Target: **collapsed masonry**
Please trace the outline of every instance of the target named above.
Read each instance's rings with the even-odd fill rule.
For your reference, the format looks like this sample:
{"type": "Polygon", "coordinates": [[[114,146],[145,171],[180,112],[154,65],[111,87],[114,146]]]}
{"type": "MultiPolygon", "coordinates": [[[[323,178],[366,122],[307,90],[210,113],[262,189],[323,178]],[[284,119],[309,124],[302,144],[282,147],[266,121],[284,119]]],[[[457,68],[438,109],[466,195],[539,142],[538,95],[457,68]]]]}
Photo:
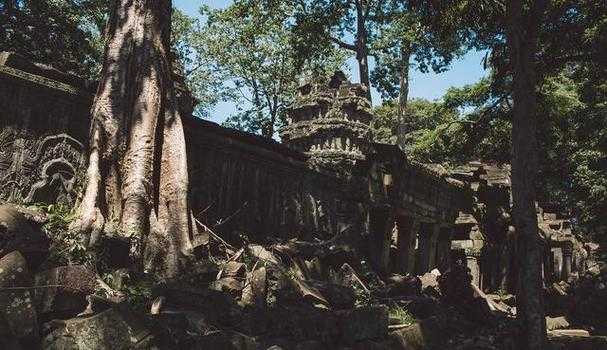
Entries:
{"type": "MultiPolygon", "coordinates": [[[[349,83],[342,73],[336,73],[328,83],[302,86],[298,100],[289,111],[289,125],[280,131],[283,144],[254,135],[221,127],[213,123],[195,118],[184,119],[189,164],[190,190],[194,214],[211,225],[229,241],[245,232],[253,242],[272,238],[327,239],[344,232],[353,233],[349,236],[380,274],[400,273],[421,274],[435,268],[443,270],[459,260],[467,261],[476,282],[488,291],[514,285],[516,256],[513,233],[510,228],[508,175],[496,181],[492,177],[494,167],[475,165],[450,173],[439,167],[411,162],[397,146],[371,142],[368,124],[373,116],[362,85],[349,83]]],[[[93,95],[92,85],[77,77],[26,61],[13,54],[1,53],[0,58],[0,201],[35,203],[41,202],[74,204],[85,160],[89,119],[88,111],[93,95]]],[[[568,230],[566,219],[557,225],[556,216],[540,212],[541,225],[550,242],[546,262],[547,275],[562,280],[583,267],[584,256],[579,243],[568,230]]]]}
{"type": "MultiPolygon", "coordinates": [[[[511,208],[510,167],[506,165],[483,164],[476,162],[471,162],[452,171],[450,176],[466,183],[473,195],[471,207],[461,212],[456,221],[453,234],[452,249],[454,256],[465,261],[472,272],[474,283],[489,291],[515,292],[517,285],[517,263],[516,236],[511,219],[511,208]]],[[[588,253],[584,246],[572,232],[571,223],[567,216],[563,214],[561,209],[550,203],[538,203],[536,207],[540,234],[544,237],[544,260],[543,265],[544,283],[548,285],[560,281],[566,281],[572,277],[577,277],[585,271],[588,253]]]]}

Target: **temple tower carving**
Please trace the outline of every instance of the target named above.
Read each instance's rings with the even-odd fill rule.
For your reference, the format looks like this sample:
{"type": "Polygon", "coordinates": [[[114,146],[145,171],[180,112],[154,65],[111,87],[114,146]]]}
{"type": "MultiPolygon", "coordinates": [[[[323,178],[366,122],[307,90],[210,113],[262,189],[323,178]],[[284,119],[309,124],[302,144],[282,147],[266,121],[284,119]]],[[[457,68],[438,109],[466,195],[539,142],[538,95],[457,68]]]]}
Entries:
{"type": "Polygon", "coordinates": [[[370,102],[366,99],[366,88],[360,84],[354,84],[348,81],[343,72],[337,71],[327,83],[321,84],[307,84],[299,87],[299,95],[297,99],[287,112],[287,119],[288,125],[280,131],[282,142],[293,149],[304,153],[309,156],[308,162],[312,168],[334,172],[338,175],[350,175],[354,166],[357,161],[365,160],[370,146],[370,131],[369,127],[372,117],[370,102]]]}

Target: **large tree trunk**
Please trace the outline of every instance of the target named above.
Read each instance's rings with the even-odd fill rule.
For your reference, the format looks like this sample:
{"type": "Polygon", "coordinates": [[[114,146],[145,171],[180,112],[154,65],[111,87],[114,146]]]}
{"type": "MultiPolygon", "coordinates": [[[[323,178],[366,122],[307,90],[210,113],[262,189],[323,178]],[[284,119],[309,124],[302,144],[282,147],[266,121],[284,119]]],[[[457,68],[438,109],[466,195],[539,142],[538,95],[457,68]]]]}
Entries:
{"type": "Polygon", "coordinates": [[[546,329],[542,289],[542,251],[543,241],[538,231],[537,217],[535,203],[536,197],[535,193],[537,161],[536,156],[536,87],[537,83],[534,58],[537,50],[539,17],[543,12],[543,0],[535,1],[528,15],[524,17],[522,0],[512,0],[508,2],[508,17],[510,22],[507,35],[513,72],[513,85],[512,172],[513,216],[517,236],[519,263],[519,283],[517,297],[519,318],[523,332],[521,348],[528,349],[543,349],[546,343],[546,329]]]}
{"type": "Polygon", "coordinates": [[[101,233],[111,233],[131,239],[139,255],[145,255],[146,267],[156,269],[161,276],[169,277],[177,275],[180,257],[188,254],[191,244],[192,225],[187,202],[188,179],[184,135],[173,83],[169,49],[171,0],[115,0],[112,5],[110,18],[107,26],[105,54],[101,78],[92,108],[90,151],[84,194],[78,210],[79,218],[71,227],[86,235],[92,245],[101,233]]]}

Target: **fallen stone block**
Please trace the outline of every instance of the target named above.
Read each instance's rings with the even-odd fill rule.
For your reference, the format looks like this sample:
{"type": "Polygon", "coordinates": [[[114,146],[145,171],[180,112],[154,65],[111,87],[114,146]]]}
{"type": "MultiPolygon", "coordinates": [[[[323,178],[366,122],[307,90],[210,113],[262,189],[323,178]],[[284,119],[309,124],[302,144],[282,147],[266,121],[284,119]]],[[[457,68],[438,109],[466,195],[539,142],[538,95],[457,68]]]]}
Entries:
{"type": "Polygon", "coordinates": [[[86,297],[94,293],[98,286],[96,274],[82,265],[70,265],[59,267],[38,273],[35,278],[35,284],[37,288],[35,289],[34,298],[37,310],[48,319],[57,318],[69,318],[74,317],[79,313],[83,311],[87,305],[86,297]]]}
{"type": "Polygon", "coordinates": [[[225,292],[232,295],[236,295],[240,293],[244,288],[243,283],[239,280],[233,277],[223,277],[213,282],[209,285],[209,289],[221,292],[225,292]]]}
{"type": "Polygon", "coordinates": [[[318,291],[321,295],[325,297],[331,307],[335,309],[349,309],[354,307],[355,301],[355,297],[354,290],[350,287],[340,285],[316,280],[307,280],[306,283],[311,287],[318,291]]]}
{"type": "Polygon", "coordinates": [[[446,340],[444,334],[444,329],[446,329],[446,325],[443,320],[436,317],[432,317],[415,323],[412,325],[396,331],[391,332],[388,336],[391,349],[407,350],[446,349],[446,340]]]}
{"type": "Polygon", "coordinates": [[[267,333],[275,337],[292,339],[297,341],[312,340],[317,340],[321,342],[335,342],[340,336],[339,320],[335,312],[325,309],[318,308],[304,304],[304,305],[280,307],[269,310],[268,319],[268,326],[267,333]]]}
{"type": "MultiPolygon", "coordinates": [[[[434,288],[438,288],[438,278],[440,275],[440,273],[435,273],[435,269],[431,272],[426,273],[420,277],[421,283],[421,289],[422,291],[429,287],[434,288]]],[[[436,272],[438,272],[437,269],[436,272]]]]}
{"type": "Polygon", "coordinates": [[[241,301],[243,305],[254,305],[260,307],[265,307],[267,303],[268,284],[267,281],[267,271],[265,267],[261,267],[256,269],[248,274],[247,276],[245,288],[243,290],[241,301]]]}
{"type": "Polygon", "coordinates": [[[589,337],[590,333],[586,330],[582,329],[559,329],[555,330],[551,330],[547,332],[550,336],[573,337],[589,337]]]}
{"type": "Polygon", "coordinates": [[[246,273],[246,269],[245,264],[234,261],[230,261],[220,266],[220,276],[223,277],[227,277],[244,278],[246,273]]]}
{"type": "Polygon", "coordinates": [[[0,318],[3,318],[11,332],[17,338],[26,341],[38,337],[38,321],[31,291],[32,283],[32,279],[25,258],[17,251],[13,251],[0,259],[0,318]]]}
{"type": "Polygon", "coordinates": [[[51,333],[43,339],[42,349],[69,349],[80,350],[125,349],[148,349],[154,344],[154,338],[150,330],[145,327],[142,320],[137,317],[125,307],[118,306],[90,317],[69,319],[62,321],[53,321],[51,325],[52,329],[51,333]]]}
{"type": "Polygon", "coordinates": [[[422,283],[419,277],[414,276],[410,276],[396,275],[397,274],[389,276],[385,290],[385,294],[387,297],[391,297],[409,295],[420,295],[422,288],[422,283]]]}
{"type": "Polygon", "coordinates": [[[607,337],[603,336],[575,337],[566,337],[560,336],[556,337],[552,337],[549,335],[548,345],[549,344],[548,350],[607,350],[607,337]]]}
{"type": "Polygon", "coordinates": [[[193,343],[187,348],[200,349],[210,349],[233,350],[254,350],[258,349],[258,344],[254,338],[236,332],[222,331],[219,331],[196,338],[193,343]]]}
{"type": "Polygon", "coordinates": [[[546,326],[547,330],[551,331],[552,330],[563,329],[569,327],[570,324],[564,316],[555,317],[551,317],[547,316],[546,319],[546,326]]]}
{"type": "Polygon", "coordinates": [[[48,254],[49,246],[49,240],[36,223],[30,220],[13,205],[8,204],[4,205],[0,205],[0,258],[13,251],[19,251],[28,263],[29,267],[33,269],[39,266],[44,260],[48,254]]]}
{"type": "Polygon", "coordinates": [[[164,304],[171,307],[196,311],[202,313],[208,318],[211,323],[227,326],[234,326],[242,321],[242,309],[228,293],[193,286],[181,283],[164,286],[159,286],[153,289],[153,297],[164,296],[165,298],[164,304]]]}
{"type": "Polygon", "coordinates": [[[280,263],[274,254],[266,249],[262,246],[260,245],[252,244],[247,247],[248,252],[253,256],[262,261],[266,263],[274,264],[276,265],[280,264],[280,263]]]}

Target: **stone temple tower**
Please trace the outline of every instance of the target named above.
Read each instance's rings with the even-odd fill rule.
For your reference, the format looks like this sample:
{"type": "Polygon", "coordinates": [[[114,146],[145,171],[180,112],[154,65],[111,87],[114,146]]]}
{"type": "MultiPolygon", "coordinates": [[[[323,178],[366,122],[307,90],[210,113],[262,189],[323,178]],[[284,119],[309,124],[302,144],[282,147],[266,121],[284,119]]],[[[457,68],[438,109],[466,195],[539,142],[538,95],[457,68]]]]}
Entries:
{"type": "Polygon", "coordinates": [[[370,102],[366,99],[366,88],[360,84],[354,84],[348,81],[343,72],[337,71],[327,83],[321,84],[307,84],[299,87],[299,95],[297,99],[287,112],[288,125],[280,131],[282,142],[295,150],[303,152],[309,156],[309,165],[318,170],[330,171],[342,176],[350,176],[356,162],[365,160],[370,146],[370,132],[369,125],[372,118],[370,102]]]}

